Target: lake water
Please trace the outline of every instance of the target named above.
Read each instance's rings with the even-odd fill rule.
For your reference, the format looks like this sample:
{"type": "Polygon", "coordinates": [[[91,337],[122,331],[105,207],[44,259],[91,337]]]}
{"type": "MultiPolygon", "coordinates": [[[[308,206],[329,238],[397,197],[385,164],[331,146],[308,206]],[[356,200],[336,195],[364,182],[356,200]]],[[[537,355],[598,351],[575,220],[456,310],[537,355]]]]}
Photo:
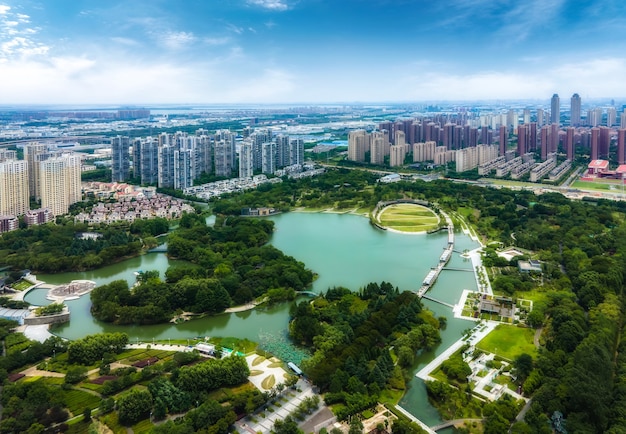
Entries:
{"type": "MultiPolygon", "coordinates": [[[[443,231],[435,234],[411,235],[379,230],[371,226],[368,219],[353,215],[314,213],[287,213],[272,217],[277,227],[270,242],[285,253],[303,262],[318,275],[311,289],[318,293],[332,286],[344,286],[355,291],[369,282],[387,281],[403,290],[417,290],[430,268],[436,264],[447,242],[447,232],[443,231]]],[[[259,341],[265,336],[284,338],[289,320],[289,303],[266,307],[244,312],[207,317],[178,324],[164,324],[148,326],[115,326],[97,321],[90,315],[90,301],[88,297],[66,302],[71,312],[71,322],[52,328],[53,333],[69,339],[76,339],[93,333],[121,331],[128,333],[132,341],[149,341],[153,339],[192,339],[201,336],[232,336],[259,341]]],[[[169,260],[164,253],[152,253],[89,272],[39,275],[38,278],[50,283],[61,283],[76,279],[91,279],[100,285],[122,278],[132,284],[135,279],[134,271],[160,270],[162,276],[168,266],[180,265],[180,261],[169,260]]],[[[424,304],[438,315],[448,317],[447,327],[441,332],[442,342],[432,351],[419,355],[417,371],[461,336],[474,323],[464,320],[454,319],[450,308],[425,300],[424,304]]],[[[477,289],[473,273],[461,271],[443,271],[429,295],[452,305],[457,302],[463,289],[477,289]]],[[[401,402],[402,406],[429,425],[438,423],[440,419],[435,409],[428,403],[423,382],[415,377],[401,402]]],[[[462,233],[456,233],[455,250],[473,249],[478,245],[462,233]]],[[[454,253],[448,267],[472,270],[471,262],[454,253]]],[[[47,304],[44,290],[34,290],[26,296],[26,300],[34,304],[47,304]]]]}

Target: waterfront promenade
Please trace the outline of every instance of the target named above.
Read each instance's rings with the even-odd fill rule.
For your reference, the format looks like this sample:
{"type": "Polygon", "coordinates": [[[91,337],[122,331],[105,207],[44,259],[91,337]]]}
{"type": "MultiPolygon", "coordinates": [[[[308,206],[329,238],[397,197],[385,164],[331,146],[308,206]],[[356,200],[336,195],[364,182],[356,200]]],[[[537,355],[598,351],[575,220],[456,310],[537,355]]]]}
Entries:
{"type": "Polygon", "coordinates": [[[468,338],[464,337],[460,338],[429,363],[416,374],[417,377],[427,381],[431,381],[436,380],[429,375],[444,361],[461,348],[464,344],[474,345],[480,341],[492,331],[493,331],[498,324],[497,322],[489,322],[485,323],[479,323],[472,331],[468,338]]]}

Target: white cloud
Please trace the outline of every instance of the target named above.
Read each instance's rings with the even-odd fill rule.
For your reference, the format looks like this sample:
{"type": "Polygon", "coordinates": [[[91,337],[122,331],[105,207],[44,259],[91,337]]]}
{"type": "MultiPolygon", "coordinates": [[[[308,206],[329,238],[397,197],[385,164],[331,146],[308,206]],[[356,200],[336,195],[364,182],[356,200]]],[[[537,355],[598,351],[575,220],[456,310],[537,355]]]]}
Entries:
{"type": "Polygon", "coordinates": [[[22,26],[29,23],[29,16],[27,15],[11,12],[11,8],[4,5],[0,5],[0,61],[5,62],[10,58],[15,57],[33,56],[46,54],[49,50],[48,46],[33,39],[32,36],[37,33],[37,29],[22,26]]]}
{"type": "Polygon", "coordinates": [[[285,11],[290,7],[282,0],[248,0],[248,3],[252,5],[257,6],[268,9],[278,11],[285,11]]]}
{"type": "Polygon", "coordinates": [[[0,15],[5,15],[10,11],[11,7],[7,5],[0,4],[0,15]]]}
{"type": "Polygon", "coordinates": [[[158,41],[165,47],[172,50],[179,50],[187,47],[194,42],[195,42],[196,38],[191,32],[186,32],[182,31],[178,32],[172,31],[167,32],[156,35],[158,41]]]}
{"type": "Polygon", "coordinates": [[[207,38],[203,38],[202,40],[205,44],[213,46],[224,45],[228,44],[231,40],[231,38],[227,37],[216,37],[212,38],[208,37],[207,38]]]}

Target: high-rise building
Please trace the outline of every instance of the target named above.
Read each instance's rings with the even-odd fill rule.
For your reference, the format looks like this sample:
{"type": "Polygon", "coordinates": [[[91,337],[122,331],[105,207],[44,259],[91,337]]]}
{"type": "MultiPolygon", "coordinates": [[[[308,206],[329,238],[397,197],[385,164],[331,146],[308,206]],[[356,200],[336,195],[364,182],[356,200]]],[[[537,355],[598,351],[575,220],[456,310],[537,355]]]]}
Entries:
{"type": "Polygon", "coordinates": [[[508,130],[507,126],[503,125],[501,125],[499,131],[499,155],[504,156],[506,152],[506,150],[508,143],[508,130]]]}
{"type": "Polygon", "coordinates": [[[158,142],[151,137],[147,137],[146,139],[142,140],[139,145],[139,173],[134,175],[135,177],[139,176],[141,180],[141,184],[145,185],[158,184],[159,164],[159,157],[158,159],[159,151],[158,142]]]}
{"type": "Polygon", "coordinates": [[[576,92],[571,98],[570,121],[570,126],[577,127],[581,125],[581,97],[576,92]]]}
{"type": "Polygon", "coordinates": [[[28,162],[29,174],[29,195],[39,200],[40,198],[40,185],[39,162],[48,158],[50,154],[47,149],[47,145],[35,142],[24,145],[24,159],[28,162]]]}
{"type": "Polygon", "coordinates": [[[599,150],[600,128],[596,127],[592,127],[594,128],[591,128],[591,160],[597,160],[599,157],[599,150]]]}
{"type": "Polygon", "coordinates": [[[9,160],[0,163],[0,214],[5,215],[19,216],[25,214],[29,209],[29,180],[28,163],[24,160],[9,160]]]}
{"type": "Polygon", "coordinates": [[[276,138],[276,168],[281,168],[290,165],[290,140],[289,136],[285,135],[278,135],[276,138]]]}
{"type": "Polygon", "coordinates": [[[387,137],[387,131],[379,131],[371,133],[371,139],[370,164],[376,164],[380,165],[384,164],[385,151],[385,147],[388,142],[387,137]]]}
{"type": "Polygon", "coordinates": [[[158,186],[161,188],[173,188],[174,184],[174,153],[177,148],[173,145],[164,145],[158,147],[157,155],[158,171],[158,186]]]}
{"type": "Polygon", "coordinates": [[[348,160],[352,161],[363,162],[365,161],[365,156],[366,152],[370,152],[370,138],[368,133],[364,130],[356,130],[354,131],[350,131],[348,135],[348,160]]]}
{"type": "MultiPolygon", "coordinates": [[[[390,146],[390,166],[392,167],[403,166],[405,158],[407,153],[408,145],[404,144],[398,144],[390,146]]],[[[400,131],[396,131],[396,143],[398,139],[398,133],[405,134],[400,131]]]]}
{"type": "Polygon", "coordinates": [[[550,126],[546,125],[542,126],[540,131],[541,149],[541,158],[544,162],[547,158],[547,156],[550,152],[549,134],[550,130],[550,126]]]}
{"type": "Polygon", "coordinates": [[[557,93],[554,93],[551,99],[551,123],[553,124],[557,124],[557,126],[560,122],[560,99],[557,93]]]}
{"type": "Polygon", "coordinates": [[[574,151],[575,147],[574,146],[575,128],[573,127],[568,127],[566,131],[566,149],[567,159],[571,161],[573,161],[574,157],[574,151]]]}
{"type": "Polygon", "coordinates": [[[617,119],[617,113],[615,108],[613,107],[608,107],[607,110],[607,119],[606,126],[609,127],[616,125],[617,119]]]}
{"type": "Polygon", "coordinates": [[[240,147],[239,160],[239,177],[242,178],[253,177],[253,172],[252,143],[248,141],[242,143],[240,147]]]}
{"type": "Polygon", "coordinates": [[[538,107],[536,114],[536,119],[538,127],[539,128],[540,128],[546,123],[545,120],[545,113],[543,109],[539,108],[538,107]]]}
{"type": "Polygon", "coordinates": [[[528,137],[529,131],[528,125],[518,125],[517,136],[518,141],[517,152],[518,156],[525,155],[528,151],[528,137]]]}
{"type": "Polygon", "coordinates": [[[111,139],[112,163],[112,182],[123,182],[128,180],[130,176],[130,141],[129,137],[117,136],[111,139]]]}
{"type": "Polygon", "coordinates": [[[272,142],[267,142],[262,145],[262,172],[266,174],[273,174],[276,170],[276,143],[272,142]]]}
{"type": "Polygon", "coordinates": [[[618,130],[617,151],[617,159],[619,165],[626,164],[626,128],[622,127],[622,128],[618,130]]]}
{"type": "Polygon", "coordinates": [[[599,158],[604,159],[608,159],[609,155],[610,141],[610,136],[611,128],[604,126],[600,127],[599,147],[598,154],[599,158]]]}
{"type": "Polygon", "coordinates": [[[300,165],[304,163],[304,141],[302,138],[290,139],[290,154],[289,165],[301,164],[300,165]]]}
{"type": "Polygon", "coordinates": [[[81,200],[81,173],[80,156],[73,154],[64,154],[54,156],[40,162],[40,182],[41,202],[42,208],[48,208],[54,216],[62,215],[67,213],[70,205],[81,200]]]}
{"type": "Polygon", "coordinates": [[[195,178],[195,150],[187,148],[188,149],[179,149],[174,151],[174,188],[180,190],[192,186],[195,178]]]}

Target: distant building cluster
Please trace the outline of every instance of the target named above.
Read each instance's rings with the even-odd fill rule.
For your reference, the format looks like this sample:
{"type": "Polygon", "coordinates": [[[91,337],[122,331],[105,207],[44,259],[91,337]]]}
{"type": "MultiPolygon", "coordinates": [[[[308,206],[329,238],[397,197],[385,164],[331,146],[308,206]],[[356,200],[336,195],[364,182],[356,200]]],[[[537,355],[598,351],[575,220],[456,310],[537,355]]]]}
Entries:
{"type": "Polygon", "coordinates": [[[13,227],[10,217],[16,218],[24,215],[27,224],[37,224],[49,221],[55,216],[67,213],[70,205],[81,200],[81,158],[76,154],[63,151],[49,151],[46,144],[34,143],[29,143],[24,146],[24,160],[18,160],[16,151],[4,149],[0,150],[0,215],[6,216],[2,220],[8,223],[1,225],[0,230],[13,227]],[[41,209],[30,211],[30,197],[41,202],[41,209]]]}
{"type": "Polygon", "coordinates": [[[140,179],[143,185],[157,185],[162,188],[184,189],[192,186],[195,180],[203,174],[210,174],[222,177],[231,177],[236,171],[240,178],[249,178],[255,173],[273,174],[276,170],[290,166],[302,165],[304,161],[304,143],[302,139],[291,139],[286,135],[273,136],[271,129],[252,130],[248,127],[241,138],[229,130],[219,130],[212,134],[203,129],[199,129],[193,134],[178,132],[173,134],[163,133],[157,136],[132,139],[122,136],[114,137],[111,142],[112,158],[112,181],[123,182],[130,178],[132,169],[133,176],[140,179]]]}
{"type": "Polygon", "coordinates": [[[478,168],[480,173],[485,175],[496,170],[496,176],[510,176],[515,179],[528,174],[533,182],[548,176],[555,180],[567,171],[577,148],[587,151],[591,160],[614,158],[616,165],[626,164],[626,106],[619,115],[615,107],[590,107],[583,118],[581,98],[577,93],[571,97],[569,116],[562,112],[559,95],[554,93],[550,101],[550,111],[539,108],[533,110],[529,108],[520,113],[512,109],[502,113],[490,113],[482,114],[478,111],[463,111],[456,113],[438,113],[431,116],[381,122],[375,131],[355,130],[348,133],[348,160],[392,167],[419,162],[430,161],[439,166],[455,161],[457,173],[478,168]],[[615,142],[617,152],[613,155],[608,154],[615,142]],[[535,153],[541,161],[535,162],[535,153]]]}

